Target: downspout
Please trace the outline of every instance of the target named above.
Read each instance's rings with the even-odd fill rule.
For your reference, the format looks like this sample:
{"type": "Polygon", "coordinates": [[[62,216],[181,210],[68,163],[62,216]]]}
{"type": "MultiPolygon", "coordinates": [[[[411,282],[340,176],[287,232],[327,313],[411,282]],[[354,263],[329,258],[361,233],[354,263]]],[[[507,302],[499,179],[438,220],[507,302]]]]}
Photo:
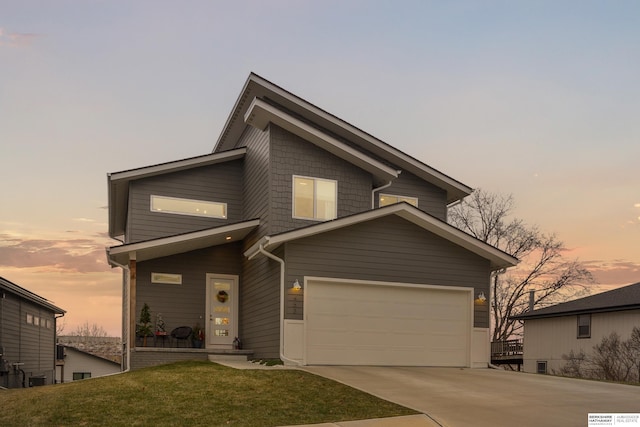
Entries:
{"type": "MultiPolygon", "coordinates": [[[[373,188],[371,194],[371,209],[375,209],[375,193],[386,188],[387,188],[392,185],[393,180],[389,180],[389,182],[388,183],[376,188],[373,188]]],[[[402,170],[396,170],[396,179],[402,172],[402,170]]]]}
{"type": "MultiPolygon", "coordinates": [[[[374,209],[375,207],[375,193],[379,191],[389,187],[392,183],[392,181],[389,181],[388,183],[376,188],[373,188],[371,194],[371,209],[374,209]]],[[[398,171],[398,173],[400,172],[402,171],[398,171]]]]}
{"type": "MultiPolygon", "coordinates": [[[[280,338],[279,355],[281,360],[286,364],[299,365],[299,362],[288,358],[284,356],[284,325],[285,305],[285,301],[284,297],[285,293],[285,262],[280,258],[264,250],[263,244],[261,243],[258,248],[258,252],[273,260],[274,260],[280,263],[280,328],[280,338]]],[[[252,255],[249,259],[250,259],[254,256],[252,255]]]]}
{"type": "MultiPolygon", "coordinates": [[[[118,263],[115,260],[109,259],[110,264],[114,265],[123,269],[123,273],[127,278],[128,276],[129,267],[118,263]]],[[[129,345],[127,344],[126,358],[127,364],[127,368],[120,373],[125,373],[130,371],[131,367],[130,360],[130,354],[131,350],[129,345]]],[[[127,317],[126,322],[127,328],[129,324],[130,326],[131,312],[130,308],[127,311],[127,317]]],[[[130,296],[130,292],[127,292],[127,296],[126,307],[130,307],[129,301],[130,296]]],[[[128,331],[130,335],[132,331],[128,331]]],[[[108,251],[107,254],[108,256],[108,251]]]]}
{"type": "MultiPolygon", "coordinates": [[[[56,316],[54,312],[54,376],[53,381],[54,379],[54,384],[58,382],[56,377],[57,371],[57,363],[56,365],[58,353],[57,348],[58,348],[57,335],[57,320],[65,316],[65,313],[61,313],[61,316],[56,316]]],[[[61,367],[61,384],[64,380],[64,364],[61,367]]]]}

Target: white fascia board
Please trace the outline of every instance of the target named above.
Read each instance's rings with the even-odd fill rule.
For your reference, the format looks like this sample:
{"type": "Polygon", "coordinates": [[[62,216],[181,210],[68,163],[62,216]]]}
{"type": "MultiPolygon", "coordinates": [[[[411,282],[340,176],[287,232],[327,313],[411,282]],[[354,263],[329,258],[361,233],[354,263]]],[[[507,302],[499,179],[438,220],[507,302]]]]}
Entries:
{"type": "Polygon", "coordinates": [[[246,102],[253,97],[268,97],[297,113],[305,116],[318,123],[344,137],[351,140],[365,149],[383,158],[388,159],[394,164],[429,182],[433,183],[446,189],[448,193],[448,203],[452,203],[465,197],[473,192],[472,188],[425,164],[343,120],[255,74],[251,73],[248,78],[227,122],[214,150],[232,133],[239,135],[242,129],[237,122],[243,109],[247,109],[246,102]]]}
{"type": "Polygon", "coordinates": [[[412,209],[402,209],[395,214],[433,233],[478,255],[489,260],[493,270],[501,269],[516,266],[520,260],[462,231],[457,228],[428,215],[412,206],[408,205],[412,209]]]}
{"type": "Polygon", "coordinates": [[[518,263],[518,259],[511,256],[506,253],[471,236],[464,232],[425,213],[417,208],[405,203],[399,203],[342,218],[272,236],[265,236],[262,240],[251,247],[244,255],[248,257],[258,250],[258,246],[262,244],[264,249],[271,251],[283,243],[327,232],[390,215],[396,215],[413,223],[418,226],[468,250],[490,261],[492,270],[506,268],[514,266],[518,263]]]}
{"type": "Polygon", "coordinates": [[[209,247],[233,242],[241,240],[261,222],[258,218],[249,221],[193,232],[141,242],[116,246],[107,249],[108,261],[121,265],[126,265],[131,258],[139,261],[143,261],[209,247]]]}
{"type": "Polygon", "coordinates": [[[162,174],[198,167],[234,160],[241,158],[246,154],[246,148],[242,147],[228,151],[210,154],[149,166],[134,169],[125,171],[108,174],[110,182],[121,180],[139,179],[162,174]]]}
{"type": "Polygon", "coordinates": [[[245,123],[264,131],[267,125],[271,122],[331,153],[371,173],[382,181],[387,182],[398,177],[399,171],[384,164],[347,145],[316,128],[257,98],[254,98],[245,114],[245,123]]]}

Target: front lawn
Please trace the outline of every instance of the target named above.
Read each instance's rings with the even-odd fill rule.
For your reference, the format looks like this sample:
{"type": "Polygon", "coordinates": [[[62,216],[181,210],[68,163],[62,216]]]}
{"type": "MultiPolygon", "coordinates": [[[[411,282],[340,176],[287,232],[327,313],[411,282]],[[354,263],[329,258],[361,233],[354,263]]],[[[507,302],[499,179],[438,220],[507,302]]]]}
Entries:
{"type": "Polygon", "coordinates": [[[0,391],[0,425],[13,426],[81,426],[120,425],[257,426],[261,427],[317,423],[408,415],[416,412],[369,395],[349,387],[302,371],[292,370],[237,370],[212,363],[191,361],[160,366],[112,376],[48,386],[0,391]]]}

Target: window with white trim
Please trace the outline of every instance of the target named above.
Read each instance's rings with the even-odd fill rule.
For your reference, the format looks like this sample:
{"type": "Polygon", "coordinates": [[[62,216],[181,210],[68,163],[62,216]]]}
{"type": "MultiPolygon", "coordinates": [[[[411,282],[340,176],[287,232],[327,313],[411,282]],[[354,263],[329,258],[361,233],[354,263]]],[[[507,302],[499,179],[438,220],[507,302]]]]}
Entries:
{"type": "Polygon", "coordinates": [[[337,181],[325,179],[300,176],[293,176],[293,218],[321,220],[330,220],[337,218],[337,181]]]}
{"type": "Polygon", "coordinates": [[[225,203],[200,200],[179,198],[154,195],[150,195],[150,209],[152,212],[169,213],[174,214],[227,219],[227,204],[225,203]]]}
{"type": "Polygon", "coordinates": [[[386,194],[379,194],[379,207],[381,207],[401,202],[406,202],[414,206],[418,207],[418,198],[413,197],[396,195],[386,194]]]}

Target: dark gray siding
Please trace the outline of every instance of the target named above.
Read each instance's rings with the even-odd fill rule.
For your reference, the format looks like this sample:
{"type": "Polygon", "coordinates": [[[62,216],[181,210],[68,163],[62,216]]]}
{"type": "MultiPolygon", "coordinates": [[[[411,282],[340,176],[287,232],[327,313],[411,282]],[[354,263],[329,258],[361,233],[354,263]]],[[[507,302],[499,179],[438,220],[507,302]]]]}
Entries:
{"type": "Polygon", "coordinates": [[[243,207],[245,220],[260,218],[260,223],[258,229],[245,239],[248,247],[259,238],[267,234],[269,219],[269,172],[269,134],[268,130],[264,132],[252,127],[247,126],[244,133],[241,138],[238,146],[244,146],[248,149],[244,159],[243,180],[243,189],[244,201],[243,207]]]}
{"type": "MultiPolygon", "coordinates": [[[[0,344],[4,352],[3,358],[10,363],[22,363],[21,368],[25,373],[27,388],[29,385],[29,377],[46,376],[46,384],[54,383],[55,363],[55,321],[53,312],[4,290],[4,297],[1,301],[0,308],[0,344]],[[40,319],[40,325],[26,324],[27,313],[40,319]],[[50,323],[47,328],[47,319],[50,323]]],[[[0,377],[0,386],[11,388],[22,387],[22,375],[18,372],[14,372],[12,368],[9,373],[0,377]]]]}
{"type": "Polygon", "coordinates": [[[136,313],[134,313],[137,322],[144,303],[149,305],[154,326],[157,314],[161,312],[165,325],[166,331],[170,333],[173,328],[181,326],[193,326],[198,322],[201,327],[205,327],[206,303],[206,273],[212,273],[234,275],[240,276],[239,287],[242,288],[241,265],[241,244],[236,242],[228,244],[137,263],[136,313]],[[182,274],[182,285],[151,283],[151,272],[182,274]]]}
{"type": "Polygon", "coordinates": [[[270,223],[269,234],[275,234],[289,230],[314,224],[316,221],[292,219],[292,176],[297,175],[336,180],[338,184],[338,199],[337,210],[340,217],[371,209],[372,178],[369,173],[334,155],[275,125],[271,125],[271,169],[270,174],[271,184],[270,223]]]}
{"type": "MultiPolygon", "coordinates": [[[[489,262],[484,259],[401,218],[391,216],[298,240],[286,244],[286,284],[291,284],[297,279],[301,282],[305,276],[314,276],[448,286],[474,287],[476,294],[481,291],[489,296],[489,262]]],[[[489,315],[487,306],[476,306],[474,323],[476,327],[489,327],[489,315]]],[[[300,314],[291,318],[303,318],[300,314]]]]}
{"type": "Polygon", "coordinates": [[[376,193],[375,202],[377,208],[380,194],[387,194],[414,197],[418,197],[418,207],[422,210],[446,222],[447,211],[446,204],[446,191],[417,177],[409,172],[403,171],[398,178],[393,181],[392,185],[376,193]]]}
{"type": "MultiPolygon", "coordinates": [[[[243,259],[243,280],[240,287],[240,337],[243,342],[243,347],[254,351],[254,357],[267,359],[279,358],[279,313],[280,307],[279,302],[280,264],[261,255],[251,260],[243,259]]],[[[247,127],[237,146],[246,146],[244,177],[244,211],[245,219],[260,218],[260,226],[244,240],[244,251],[261,237],[270,233],[271,216],[270,201],[273,195],[269,170],[271,149],[269,141],[272,127],[263,132],[252,127],[247,127]]]]}
{"type": "MultiPolygon", "coordinates": [[[[268,359],[279,358],[280,314],[280,263],[262,255],[258,255],[251,260],[244,260],[244,281],[241,287],[241,302],[240,310],[242,321],[240,331],[244,348],[254,350],[254,357],[268,359]]],[[[281,256],[281,253],[276,251],[276,256],[281,256]]]]}
{"type": "Polygon", "coordinates": [[[127,242],[130,243],[223,225],[230,222],[237,222],[241,220],[243,205],[242,194],[243,188],[242,159],[138,180],[130,183],[127,234],[127,242]],[[150,195],[156,195],[227,203],[227,219],[219,219],[154,212],[150,210],[150,195]]]}

